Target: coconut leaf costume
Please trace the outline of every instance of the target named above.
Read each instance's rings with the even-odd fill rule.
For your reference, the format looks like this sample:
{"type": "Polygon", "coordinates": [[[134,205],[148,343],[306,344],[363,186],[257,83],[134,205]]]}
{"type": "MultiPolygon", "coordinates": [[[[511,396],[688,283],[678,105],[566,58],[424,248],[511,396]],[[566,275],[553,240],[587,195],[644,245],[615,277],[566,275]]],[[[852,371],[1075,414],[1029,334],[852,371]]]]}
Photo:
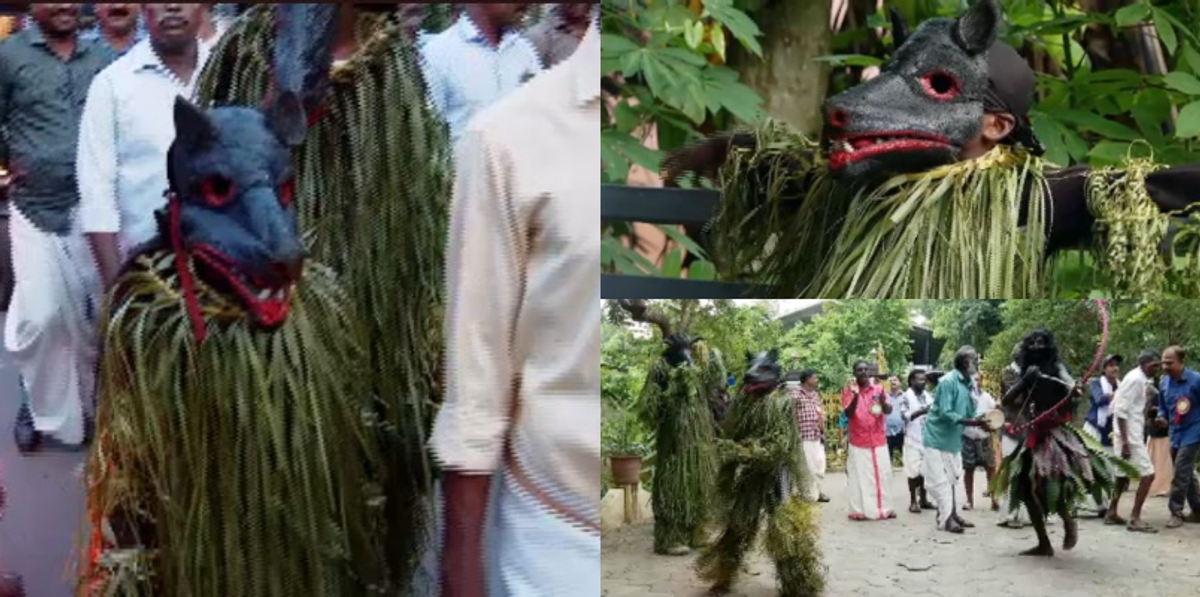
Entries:
{"type": "Polygon", "coordinates": [[[818,545],[820,513],[814,502],[804,497],[807,471],[794,415],[794,403],[780,385],[781,377],[777,350],[752,356],[739,396],[735,399],[725,426],[725,438],[719,441],[721,462],[717,478],[718,506],[724,529],[715,543],[704,550],[696,564],[699,575],[712,584],[715,592],[729,591],[737,577],[747,552],[755,547],[764,517],[766,524],[765,549],[775,563],[780,597],[808,597],[820,594],[824,587],[824,570],[818,545]]]}
{"type": "Polygon", "coordinates": [[[1200,260],[1174,263],[1172,253],[1196,256],[1200,221],[1187,210],[1196,199],[1191,189],[1200,181],[1200,166],[1166,168],[1146,159],[1130,159],[1123,168],[1054,168],[1040,157],[1043,151],[1025,118],[1033,93],[1033,73],[1014,49],[996,40],[1002,16],[994,0],[979,0],[958,19],[930,19],[909,36],[893,12],[896,51],[879,76],[827,100],[827,123],[823,143],[808,138],[772,121],[753,131],[714,138],[671,156],[666,164],[670,180],[687,171],[717,177],[724,196],[717,214],[702,235],[723,278],[773,285],[778,297],[913,298],[1035,298],[1051,294],[1048,258],[1058,249],[1089,246],[1109,283],[1121,294],[1200,296],[1200,260]],[[984,113],[1007,113],[1018,120],[1013,132],[987,154],[972,160],[958,161],[964,147],[979,136],[984,113]],[[1169,252],[1162,250],[1171,223],[1182,227],[1169,252]]]}
{"type": "Polygon", "coordinates": [[[668,347],[651,368],[640,399],[644,418],[656,431],[656,460],[652,498],[655,524],[655,552],[665,553],[682,548],[696,548],[704,544],[707,538],[706,526],[709,521],[716,473],[716,455],[711,395],[725,386],[725,373],[719,352],[695,344],[702,339],[674,333],[663,340],[668,347]]]}
{"type": "Polygon", "coordinates": [[[1065,528],[1063,549],[1072,549],[1077,539],[1077,525],[1073,515],[1077,500],[1088,494],[1099,503],[1107,503],[1115,487],[1114,472],[1119,469],[1131,478],[1138,477],[1137,470],[1123,460],[1108,453],[1098,440],[1071,423],[1080,395],[1071,376],[1058,360],[1052,334],[1039,330],[1027,336],[1017,362],[1024,374],[1002,398],[1003,407],[1017,413],[1007,432],[1019,441],[1017,449],[1003,460],[993,479],[992,491],[1008,495],[1007,504],[1011,513],[1025,506],[1038,536],[1039,544],[1022,555],[1052,556],[1053,552],[1045,528],[1045,517],[1055,512],[1063,519],[1065,528]]]}
{"type": "Polygon", "coordinates": [[[332,20],[333,5],[292,5],[282,10],[297,50],[278,57],[273,98],[265,110],[226,106],[206,112],[178,98],[174,114],[176,137],[167,156],[168,203],[158,215],[159,237],[134,252],[110,291],[103,315],[97,438],[88,471],[88,509],[92,532],[80,589],[81,595],[284,596],[303,594],[360,595],[390,587],[381,531],[385,513],[378,479],[383,466],[370,409],[360,317],[334,272],[316,261],[306,261],[297,222],[290,148],[305,139],[305,96],[317,82],[304,73],[326,71],[330,56],[319,41],[332,20]]]}
{"type": "MultiPolygon", "coordinates": [[[[451,177],[450,145],[445,125],[429,107],[415,49],[392,18],[392,5],[354,5],[358,15],[358,50],[350,60],[334,67],[311,115],[307,140],[293,155],[298,184],[295,191],[300,224],[312,257],[330,266],[344,282],[358,320],[346,329],[364,349],[364,372],[381,424],[388,557],[394,586],[408,586],[431,525],[428,494],[433,474],[424,447],[439,389],[443,296],[442,270],[451,177]]],[[[202,105],[257,105],[269,94],[273,55],[289,40],[278,32],[274,10],[266,5],[253,7],[223,37],[210,58],[198,88],[202,105]]]]}

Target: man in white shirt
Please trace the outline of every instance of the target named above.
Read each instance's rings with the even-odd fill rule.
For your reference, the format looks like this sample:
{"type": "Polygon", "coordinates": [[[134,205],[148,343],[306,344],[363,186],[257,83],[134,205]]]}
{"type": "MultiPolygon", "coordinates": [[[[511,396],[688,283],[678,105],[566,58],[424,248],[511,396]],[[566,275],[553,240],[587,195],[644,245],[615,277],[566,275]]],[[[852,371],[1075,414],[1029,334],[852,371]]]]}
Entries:
{"type": "MultiPolygon", "coordinates": [[[[1120,383],[1112,402],[1115,423],[1113,435],[1114,451],[1137,469],[1140,477],[1133,508],[1127,527],[1130,531],[1154,533],[1158,531],[1141,520],[1142,508],[1155,478],[1155,471],[1144,438],[1147,398],[1146,389],[1153,385],[1151,379],[1157,372],[1161,363],[1161,357],[1157,351],[1145,350],[1138,356],[1138,366],[1127,373],[1120,383]]],[[[1117,509],[1121,495],[1129,486],[1129,478],[1118,469],[1116,485],[1106,516],[1106,522],[1119,520],[1117,509]]]]}
{"type": "Polygon", "coordinates": [[[933,509],[937,508],[928,499],[921,470],[923,457],[923,430],[928,412],[933,402],[933,398],[926,390],[926,374],[919,370],[912,370],[908,376],[908,389],[899,397],[898,404],[905,426],[902,457],[910,494],[909,512],[919,514],[922,509],[933,509]]]}
{"type": "Polygon", "coordinates": [[[199,4],[147,4],[141,9],[150,35],[96,76],[90,88],[81,123],[77,165],[80,194],[80,222],[92,246],[105,287],[110,285],[123,262],[135,249],[153,239],[158,233],[154,212],[165,205],[167,152],[174,138],[173,108],[176,96],[190,97],[209,52],[197,39],[201,8],[199,4]]]}
{"type": "Polygon", "coordinates": [[[457,22],[446,30],[424,40],[420,47],[422,67],[432,103],[450,125],[451,141],[456,143],[462,137],[471,116],[505,96],[540,72],[542,67],[534,45],[517,29],[528,5],[518,3],[467,4],[457,22]]]}
{"type": "MultiPolygon", "coordinates": [[[[963,510],[973,510],[974,489],[973,480],[975,469],[980,467],[984,468],[987,482],[990,487],[996,465],[992,443],[991,432],[981,427],[966,426],[963,430],[963,448],[962,453],[963,475],[966,497],[966,503],[963,510]]],[[[996,403],[993,397],[981,387],[981,377],[976,375],[971,392],[971,397],[975,405],[975,412],[980,416],[996,408],[996,403]]],[[[990,494],[992,511],[999,511],[999,504],[995,496],[990,494]]]]}
{"type": "Polygon", "coordinates": [[[600,83],[598,13],[593,11],[593,23],[576,53],[568,61],[484,111],[468,126],[457,150],[457,167],[447,259],[447,392],[430,443],[444,471],[445,517],[442,582],[443,597],[483,596],[485,569],[489,596],[600,595],[600,423],[600,318],[599,249],[594,228],[599,216],[599,191],[594,172],[599,156],[600,83]]]}

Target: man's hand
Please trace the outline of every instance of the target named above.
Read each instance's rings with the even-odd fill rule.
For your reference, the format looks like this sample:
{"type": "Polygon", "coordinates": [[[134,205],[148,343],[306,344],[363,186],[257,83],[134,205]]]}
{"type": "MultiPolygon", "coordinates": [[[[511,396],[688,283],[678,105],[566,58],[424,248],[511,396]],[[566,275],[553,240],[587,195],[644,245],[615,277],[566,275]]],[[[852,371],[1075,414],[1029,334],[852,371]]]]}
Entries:
{"type": "Polygon", "coordinates": [[[1168,428],[1168,423],[1166,419],[1162,417],[1157,417],[1154,421],[1156,428],[1160,429],[1164,429],[1168,428]]]}
{"type": "Polygon", "coordinates": [[[1121,458],[1128,460],[1131,456],[1131,449],[1129,444],[1127,438],[1122,440],[1121,458]]]}
{"type": "Polygon", "coordinates": [[[483,539],[486,509],[490,487],[491,475],[474,475],[447,471],[443,478],[443,488],[445,508],[445,526],[442,556],[442,597],[484,597],[484,560],[483,539]]]}
{"type": "Polygon", "coordinates": [[[1040,369],[1036,365],[1032,365],[1025,370],[1023,377],[1024,381],[1028,382],[1032,382],[1040,373],[1040,369]]]}

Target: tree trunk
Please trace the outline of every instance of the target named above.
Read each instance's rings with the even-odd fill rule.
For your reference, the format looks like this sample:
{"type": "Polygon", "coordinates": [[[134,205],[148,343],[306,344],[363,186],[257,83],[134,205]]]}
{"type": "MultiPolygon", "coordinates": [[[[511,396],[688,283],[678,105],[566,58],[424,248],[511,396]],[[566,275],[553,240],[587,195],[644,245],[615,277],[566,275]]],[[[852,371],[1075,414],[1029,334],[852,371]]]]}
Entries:
{"type": "Polygon", "coordinates": [[[827,65],[812,59],[830,54],[832,41],[830,31],[830,0],[808,1],[772,0],[753,16],[763,32],[761,40],[764,55],[761,59],[731,43],[730,65],[739,72],[741,81],[757,91],[765,100],[764,107],[770,116],[810,135],[819,132],[823,120],[821,108],[827,91],[829,73],[827,65]]]}

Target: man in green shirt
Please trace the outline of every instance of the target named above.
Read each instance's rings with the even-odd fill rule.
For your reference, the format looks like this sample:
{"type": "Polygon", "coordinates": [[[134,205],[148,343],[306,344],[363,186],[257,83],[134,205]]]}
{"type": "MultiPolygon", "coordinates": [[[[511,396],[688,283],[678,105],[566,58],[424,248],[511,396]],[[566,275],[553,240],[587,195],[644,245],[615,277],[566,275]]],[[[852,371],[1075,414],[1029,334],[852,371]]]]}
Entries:
{"type": "Polygon", "coordinates": [[[937,524],[939,529],[954,533],[962,533],[964,529],[975,526],[958,516],[955,492],[958,478],[962,475],[962,432],[964,426],[985,426],[983,422],[977,419],[974,404],[970,396],[970,383],[978,368],[979,357],[976,350],[968,345],[957,350],[954,360],[954,370],[940,380],[928,415],[923,439],[925,448],[922,470],[927,491],[937,507],[937,524]]]}

